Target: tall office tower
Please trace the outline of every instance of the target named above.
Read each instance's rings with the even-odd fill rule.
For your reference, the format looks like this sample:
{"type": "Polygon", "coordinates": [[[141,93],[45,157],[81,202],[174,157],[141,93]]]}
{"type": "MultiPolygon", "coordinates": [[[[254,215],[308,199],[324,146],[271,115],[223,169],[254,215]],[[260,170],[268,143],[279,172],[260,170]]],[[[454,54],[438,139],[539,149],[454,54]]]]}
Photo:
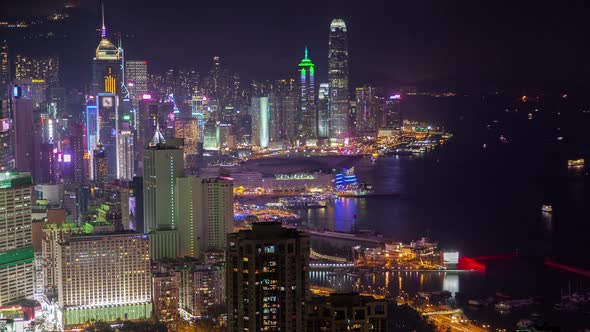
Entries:
{"type": "Polygon", "coordinates": [[[348,78],[349,74],[347,30],[345,22],[341,19],[335,19],[331,21],[329,37],[328,74],[330,89],[330,138],[336,139],[342,138],[344,134],[349,132],[349,83],[348,78]]]}
{"type": "Polygon", "coordinates": [[[204,124],[203,135],[203,149],[209,151],[218,151],[221,147],[220,129],[215,120],[211,119],[204,124]]]}
{"type": "Polygon", "coordinates": [[[269,129],[269,142],[277,142],[281,140],[286,138],[285,131],[285,110],[284,97],[284,93],[276,92],[271,92],[269,95],[269,107],[270,113],[269,122],[270,120],[269,129]]]}
{"type": "Polygon", "coordinates": [[[257,146],[264,148],[268,147],[269,141],[270,110],[269,108],[268,97],[252,97],[251,100],[250,114],[252,118],[252,145],[257,146]]]}
{"type": "Polygon", "coordinates": [[[177,197],[179,209],[178,214],[178,226],[180,234],[180,256],[198,257],[203,251],[222,250],[226,247],[226,237],[228,233],[233,232],[233,181],[226,178],[215,178],[205,179],[193,176],[177,177],[177,197]]]}
{"type": "MultiPolygon", "coordinates": [[[[217,100],[220,104],[222,110],[226,104],[230,103],[229,99],[230,91],[230,75],[228,71],[222,63],[220,56],[214,56],[213,61],[213,66],[205,79],[204,86],[205,92],[208,98],[217,100]]],[[[222,120],[223,116],[220,114],[216,114],[216,120],[222,120]]]]}
{"type": "Polygon", "coordinates": [[[144,94],[148,94],[148,76],[147,69],[148,63],[144,60],[125,60],[125,77],[126,81],[125,83],[130,94],[132,101],[133,108],[136,110],[139,108],[139,101],[142,100],[144,94]]]}
{"type": "Polygon", "coordinates": [[[93,176],[94,182],[99,189],[104,190],[104,186],[108,181],[108,167],[109,167],[107,158],[108,154],[105,149],[101,142],[99,141],[96,148],[93,152],[93,169],[94,173],[93,176]]]}
{"type": "Polygon", "coordinates": [[[152,313],[150,271],[150,243],[147,235],[135,233],[108,233],[101,234],[77,236],[73,235],[66,237],[64,241],[58,243],[57,254],[58,298],[58,317],[62,317],[58,323],[62,329],[67,329],[77,327],[90,321],[100,320],[109,323],[118,321],[131,320],[149,319],[152,313]]]}
{"type": "Polygon", "coordinates": [[[253,223],[251,230],[243,230],[228,235],[226,278],[227,282],[228,331],[304,331],[306,326],[305,321],[306,302],[309,298],[308,266],[310,245],[308,236],[294,229],[283,228],[280,223],[271,222],[253,223]]]}
{"type": "Polygon", "coordinates": [[[396,94],[381,100],[379,109],[378,120],[379,136],[392,136],[400,133],[403,123],[401,115],[401,94],[396,94]]]}
{"type": "Polygon", "coordinates": [[[118,155],[117,158],[118,162],[117,164],[118,168],[117,179],[128,180],[132,180],[134,176],[134,143],[133,134],[130,129],[123,129],[118,133],[117,138],[118,142],[117,147],[117,151],[118,155]]]}
{"type": "Polygon", "coordinates": [[[308,51],[306,46],[305,51],[305,57],[301,61],[298,66],[300,74],[300,98],[299,103],[300,107],[299,116],[300,116],[298,125],[299,127],[299,136],[305,139],[317,137],[316,129],[317,127],[315,97],[315,89],[314,74],[315,70],[313,62],[308,57],[308,51]]]}
{"type": "Polygon", "coordinates": [[[17,54],[14,61],[15,75],[15,79],[27,79],[42,80],[49,86],[55,86],[59,85],[59,57],[55,56],[29,56],[17,54]]]}
{"type": "Polygon", "coordinates": [[[31,218],[32,208],[32,178],[29,173],[19,172],[0,173],[0,283],[0,305],[21,299],[33,297],[34,289],[34,274],[33,270],[34,250],[32,246],[32,222],[31,218]]]}
{"type": "Polygon", "coordinates": [[[215,307],[225,303],[225,270],[222,264],[211,264],[201,265],[196,262],[192,263],[185,263],[179,274],[180,275],[179,290],[179,305],[180,311],[183,317],[187,318],[208,316],[214,314],[211,310],[215,307]]]}
{"type": "Polygon", "coordinates": [[[106,29],[104,21],[104,9],[103,7],[101,34],[101,39],[96,49],[95,57],[94,57],[92,65],[92,81],[90,91],[90,95],[96,95],[101,92],[106,92],[116,94],[120,93],[119,85],[120,85],[122,77],[121,66],[121,57],[122,55],[118,47],[113,44],[106,36],[106,29]]]}
{"type": "Polygon", "coordinates": [[[376,91],[375,87],[369,86],[365,86],[356,88],[356,111],[355,122],[356,126],[355,131],[355,135],[359,136],[368,135],[372,135],[376,133],[377,125],[378,102],[378,98],[376,95],[376,91]]]}
{"type": "Polygon", "coordinates": [[[192,108],[191,117],[197,119],[199,126],[201,130],[200,141],[201,143],[203,138],[202,134],[202,130],[205,122],[210,119],[210,114],[209,109],[207,103],[207,97],[199,94],[194,94],[192,101],[192,108]]]}
{"type": "Polygon", "coordinates": [[[329,83],[320,83],[318,96],[317,111],[317,134],[318,138],[329,138],[329,126],[330,122],[329,107],[329,83]]]}
{"type": "Polygon", "coordinates": [[[12,79],[11,75],[10,64],[9,58],[8,47],[4,39],[0,49],[0,84],[3,90],[7,84],[8,85],[12,79]]]}
{"type": "Polygon", "coordinates": [[[145,232],[160,229],[176,229],[178,226],[178,219],[176,181],[178,177],[184,176],[184,166],[183,151],[178,147],[167,143],[158,128],[155,133],[152,141],[148,147],[144,151],[144,178],[143,187],[145,232]]]}
{"type": "Polygon", "coordinates": [[[118,98],[112,93],[98,93],[98,126],[99,130],[98,134],[98,138],[103,145],[106,152],[108,167],[108,180],[112,180],[118,178],[118,148],[117,135],[119,132],[118,98]]]}
{"type": "Polygon", "coordinates": [[[15,92],[13,102],[14,111],[13,114],[13,129],[15,168],[21,171],[33,171],[33,153],[34,143],[33,120],[33,115],[34,101],[26,96],[22,94],[21,87],[15,87],[15,92]]]}
{"type": "Polygon", "coordinates": [[[74,123],[70,128],[70,138],[71,160],[73,168],[73,184],[82,184],[86,181],[85,172],[85,166],[84,159],[85,155],[84,150],[84,126],[80,123],[74,123]]]}

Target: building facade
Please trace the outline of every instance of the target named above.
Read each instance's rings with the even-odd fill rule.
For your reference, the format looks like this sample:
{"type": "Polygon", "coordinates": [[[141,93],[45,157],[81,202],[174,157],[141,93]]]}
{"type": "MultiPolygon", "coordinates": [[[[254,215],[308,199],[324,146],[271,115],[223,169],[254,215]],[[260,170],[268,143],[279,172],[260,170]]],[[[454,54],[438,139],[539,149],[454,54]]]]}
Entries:
{"type": "Polygon", "coordinates": [[[330,87],[330,138],[335,139],[340,139],[347,135],[350,129],[349,118],[349,78],[348,49],[347,30],[345,22],[341,19],[333,19],[330,25],[329,40],[328,69],[328,76],[330,87]]]}
{"type": "Polygon", "coordinates": [[[229,234],[227,242],[226,263],[228,322],[228,331],[304,331],[306,326],[305,320],[306,302],[309,298],[309,286],[308,265],[310,245],[308,236],[294,229],[283,228],[280,223],[269,222],[253,223],[252,229],[229,234]]]}
{"type": "Polygon", "coordinates": [[[29,173],[19,172],[0,173],[0,295],[0,305],[17,300],[34,297],[34,250],[32,244],[32,222],[31,218],[32,208],[32,178],[29,173]]]}
{"type": "Polygon", "coordinates": [[[317,135],[317,123],[315,99],[315,68],[313,62],[308,57],[308,51],[306,47],[304,57],[298,65],[300,77],[299,121],[299,136],[304,139],[315,138],[317,135]]]}
{"type": "Polygon", "coordinates": [[[149,319],[152,314],[151,280],[150,273],[150,244],[147,235],[135,233],[117,233],[73,236],[68,236],[65,240],[58,243],[57,254],[58,302],[58,323],[62,328],[75,327],[92,320],[99,320],[107,322],[115,322],[119,320],[132,320],[149,319]]]}

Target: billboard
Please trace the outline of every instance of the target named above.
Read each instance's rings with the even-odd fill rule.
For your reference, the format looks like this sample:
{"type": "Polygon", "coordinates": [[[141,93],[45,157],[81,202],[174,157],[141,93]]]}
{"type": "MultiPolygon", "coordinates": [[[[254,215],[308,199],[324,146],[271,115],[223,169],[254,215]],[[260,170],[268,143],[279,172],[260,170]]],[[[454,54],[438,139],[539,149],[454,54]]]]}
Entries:
{"type": "Polygon", "coordinates": [[[457,266],[459,259],[459,253],[457,252],[443,252],[443,261],[445,266],[457,266]]]}

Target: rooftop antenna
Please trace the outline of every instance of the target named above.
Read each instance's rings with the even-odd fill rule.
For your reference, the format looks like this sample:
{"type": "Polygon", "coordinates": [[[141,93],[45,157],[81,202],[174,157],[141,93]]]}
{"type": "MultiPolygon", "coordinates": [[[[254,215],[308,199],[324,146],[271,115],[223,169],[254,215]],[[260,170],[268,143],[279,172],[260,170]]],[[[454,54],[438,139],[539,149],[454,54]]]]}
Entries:
{"type": "Polygon", "coordinates": [[[104,16],[104,2],[101,2],[102,16],[102,22],[101,33],[101,37],[106,37],[106,30],[104,16]]]}

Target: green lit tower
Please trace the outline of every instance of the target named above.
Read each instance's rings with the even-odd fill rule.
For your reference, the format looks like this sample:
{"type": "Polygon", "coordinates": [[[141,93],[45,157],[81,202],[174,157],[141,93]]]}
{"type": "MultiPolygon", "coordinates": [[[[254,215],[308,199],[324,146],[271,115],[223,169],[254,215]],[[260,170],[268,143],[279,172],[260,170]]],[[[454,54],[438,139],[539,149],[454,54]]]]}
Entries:
{"type": "Polygon", "coordinates": [[[315,71],[313,62],[308,57],[308,50],[306,46],[305,51],[305,57],[301,61],[298,66],[300,74],[300,95],[298,121],[298,129],[299,137],[306,139],[316,137],[316,119],[315,98],[314,71],[315,71]]]}

